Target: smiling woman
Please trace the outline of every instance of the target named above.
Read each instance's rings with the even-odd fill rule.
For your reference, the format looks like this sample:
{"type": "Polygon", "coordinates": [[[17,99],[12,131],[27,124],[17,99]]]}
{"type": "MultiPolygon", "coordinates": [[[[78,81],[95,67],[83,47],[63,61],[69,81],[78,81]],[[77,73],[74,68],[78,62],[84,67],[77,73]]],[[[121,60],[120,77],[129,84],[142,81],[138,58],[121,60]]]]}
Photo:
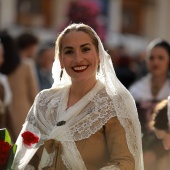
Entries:
{"type": "Polygon", "coordinates": [[[136,109],[133,98],[127,90],[118,80],[115,74],[110,56],[104,49],[99,37],[93,29],[87,25],[83,24],[71,24],[63,30],[57,39],[56,44],[56,57],[53,66],[53,71],[54,83],[52,89],[43,90],[38,94],[32,107],[28,115],[20,135],[17,141],[18,148],[14,163],[14,169],[51,169],[64,170],[68,169],[79,170],[119,170],[123,169],[136,170],[143,170],[143,158],[141,146],[141,131],[136,109]],[[38,143],[29,148],[24,145],[22,135],[24,131],[29,131],[39,137],[38,143]],[[62,70],[60,74],[60,69],[62,70]]]}
{"type": "Polygon", "coordinates": [[[89,89],[95,85],[96,81],[96,71],[98,67],[99,63],[99,56],[94,44],[93,43],[90,36],[88,34],[81,31],[77,32],[78,31],[73,31],[66,35],[65,35],[62,41],[61,47],[61,53],[59,54],[61,66],[61,68],[65,68],[67,73],[71,77],[72,83],[77,82],[81,83],[82,85],[85,83],[87,89],[89,85],[89,89]],[[71,41],[73,36],[75,41],[71,41]]]}

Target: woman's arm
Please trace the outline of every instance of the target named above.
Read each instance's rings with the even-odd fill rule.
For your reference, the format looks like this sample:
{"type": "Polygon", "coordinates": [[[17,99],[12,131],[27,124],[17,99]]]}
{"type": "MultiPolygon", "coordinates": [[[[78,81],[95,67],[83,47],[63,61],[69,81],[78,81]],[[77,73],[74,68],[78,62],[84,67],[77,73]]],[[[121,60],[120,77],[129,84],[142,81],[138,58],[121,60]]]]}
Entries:
{"type": "Polygon", "coordinates": [[[135,162],[133,157],[129,150],[128,146],[127,145],[126,136],[124,128],[121,125],[117,117],[113,117],[115,118],[112,118],[106,123],[104,131],[106,139],[106,141],[110,158],[109,164],[108,162],[105,168],[104,166],[101,170],[107,169],[109,170],[109,166],[111,170],[114,166],[115,169],[119,169],[124,170],[124,169],[133,170],[135,169],[135,162]]]}

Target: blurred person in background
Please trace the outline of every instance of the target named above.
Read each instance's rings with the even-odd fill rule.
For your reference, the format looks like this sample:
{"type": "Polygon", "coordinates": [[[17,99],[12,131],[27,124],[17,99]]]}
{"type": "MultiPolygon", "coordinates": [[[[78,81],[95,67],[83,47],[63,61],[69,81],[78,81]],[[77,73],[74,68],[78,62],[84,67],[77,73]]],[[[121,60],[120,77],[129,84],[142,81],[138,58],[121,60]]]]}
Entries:
{"type": "Polygon", "coordinates": [[[134,64],[134,68],[136,76],[136,81],[140,79],[148,74],[148,70],[145,58],[146,55],[144,51],[140,52],[136,55],[133,57],[134,64]]]}
{"type": "Polygon", "coordinates": [[[41,90],[51,88],[52,84],[53,84],[52,71],[52,67],[54,60],[54,55],[55,55],[54,51],[54,47],[49,46],[45,45],[47,46],[40,47],[40,48],[35,61],[36,61],[36,69],[39,85],[39,89],[41,90]]]}
{"type": "Polygon", "coordinates": [[[20,56],[23,62],[24,62],[30,66],[33,73],[33,75],[35,78],[37,82],[37,87],[38,85],[38,80],[36,72],[36,69],[35,58],[37,54],[37,52],[39,45],[39,39],[32,33],[28,32],[24,32],[20,34],[18,35],[20,36],[16,37],[16,43],[19,53],[20,56]]]}
{"type": "Polygon", "coordinates": [[[4,50],[4,61],[1,67],[0,71],[8,77],[8,79],[12,93],[12,105],[10,117],[11,119],[11,123],[13,127],[13,141],[15,142],[16,139],[21,129],[27,114],[33,102],[35,97],[38,92],[38,88],[32,73],[31,69],[27,64],[23,63],[17,51],[13,38],[6,32],[2,32],[0,33],[0,37],[4,50]]]}
{"type": "Polygon", "coordinates": [[[136,75],[133,68],[133,59],[128,53],[127,49],[124,45],[120,45],[114,48],[110,48],[108,51],[109,55],[110,54],[112,61],[116,74],[117,77],[126,88],[130,88],[129,87],[136,79],[136,75]]]}
{"type": "MultiPolygon", "coordinates": [[[[8,119],[10,110],[12,95],[8,80],[6,75],[5,75],[1,73],[0,74],[0,128],[8,128],[10,131],[9,127],[10,125],[8,123],[8,119]]],[[[4,52],[3,47],[1,41],[0,39],[0,69],[2,64],[3,64],[4,58],[4,56],[3,58],[4,52]]]]}
{"type": "Polygon", "coordinates": [[[115,71],[118,78],[121,82],[126,88],[130,88],[128,87],[135,81],[136,77],[135,73],[134,72],[131,68],[132,59],[126,54],[122,54],[124,55],[116,56],[117,58],[117,65],[115,67],[115,71]]]}
{"type": "Polygon", "coordinates": [[[155,101],[159,101],[163,99],[167,98],[168,94],[166,93],[170,92],[170,79],[169,75],[170,65],[170,46],[168,42],[164,40],[159,39],[155,39],[149,44],[146,55],[146,60],[148,68],[149,73],[144,77],[138,81],[133,84],[129,89],[134,98],[137,102],[154,100],[155,101]]]}
{"type": "Polygon", "coordinates": [[[152,119],[150,123],[151,129],[152,127],[155,133],[157,138],[161,140],[164,148],[166,150],[167,154],[167,155],[163,157],[165,158],[160,161],[162,162],[155,162],[155,166],[156,170],[158,169],[163,170],[169,170],[170,154],[170,97],[169,95],[168,99],[165,99],[159,102],[154,109],[153,115],[152,119]]]}
{"type": "Polygon", "coordinates": [[[154,134],[150,129],[148,125],[151,119],[151,114],[152,116],[153,109],[157,103],[158,102],[162,100],[167,98],[170,93],[170,80],[169,76],[170,64],[170,46],[168,42],[164,40],[160,39],[154,39],[148,46],[146,54],[146,61],[148,69],[148,74],[133,84],[129,89],[136,102],[138,110],[139,118],[141,122],[143,135],[143,145],[144,153],[145,169],[151,170],[155,168],[153,167],[152,169],[152,165],[157,158],[164,154],[167,154],[162,152],[162,147],[154,134]]]}

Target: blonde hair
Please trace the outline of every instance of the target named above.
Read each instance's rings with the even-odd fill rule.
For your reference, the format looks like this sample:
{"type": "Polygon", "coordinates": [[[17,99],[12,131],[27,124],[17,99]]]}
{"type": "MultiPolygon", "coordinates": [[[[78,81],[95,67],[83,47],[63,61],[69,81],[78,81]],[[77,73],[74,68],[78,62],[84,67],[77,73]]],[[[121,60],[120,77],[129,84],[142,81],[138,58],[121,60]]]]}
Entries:
{"type": "Polygon", "coordinates": [[[99,52],[98,45],[98,41],[91,28],[92,27],[90,27],[87,25],[82,23],[78,24],[74,23],[70,25],[65,28],[59,35],[56,41],[55,45],[55,49],[56,53],[58,51],[60,54],[62,47],[62,41],[65,35],[71,32],[72,31],[81,31],[89,35],[92,40],[92,44],[93,43],[95,47],[97,52],[99,52]]]}

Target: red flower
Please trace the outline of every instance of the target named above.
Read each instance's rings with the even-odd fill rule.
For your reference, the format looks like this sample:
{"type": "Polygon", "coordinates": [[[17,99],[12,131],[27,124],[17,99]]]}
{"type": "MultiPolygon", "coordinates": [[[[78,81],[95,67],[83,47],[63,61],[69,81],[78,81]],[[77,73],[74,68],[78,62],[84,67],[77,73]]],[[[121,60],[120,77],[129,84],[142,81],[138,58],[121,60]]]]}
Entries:
{"type": "Polygon", "coordinates": [[[39,139],[39,137],[33,133],[29,131],[24,131],[26,132],[22,133],[23,140],[24,144],[29,145],[27,146],[31,146],[33,144],[38,143],[39,139]]]}
{"type": "Polygon", "coordinates": [[[11,146],[9,143],[5,142],[2,140],[0,140],[0,170],[3,169],[6,164],[6,163],[8,159],[11,146]]]}

